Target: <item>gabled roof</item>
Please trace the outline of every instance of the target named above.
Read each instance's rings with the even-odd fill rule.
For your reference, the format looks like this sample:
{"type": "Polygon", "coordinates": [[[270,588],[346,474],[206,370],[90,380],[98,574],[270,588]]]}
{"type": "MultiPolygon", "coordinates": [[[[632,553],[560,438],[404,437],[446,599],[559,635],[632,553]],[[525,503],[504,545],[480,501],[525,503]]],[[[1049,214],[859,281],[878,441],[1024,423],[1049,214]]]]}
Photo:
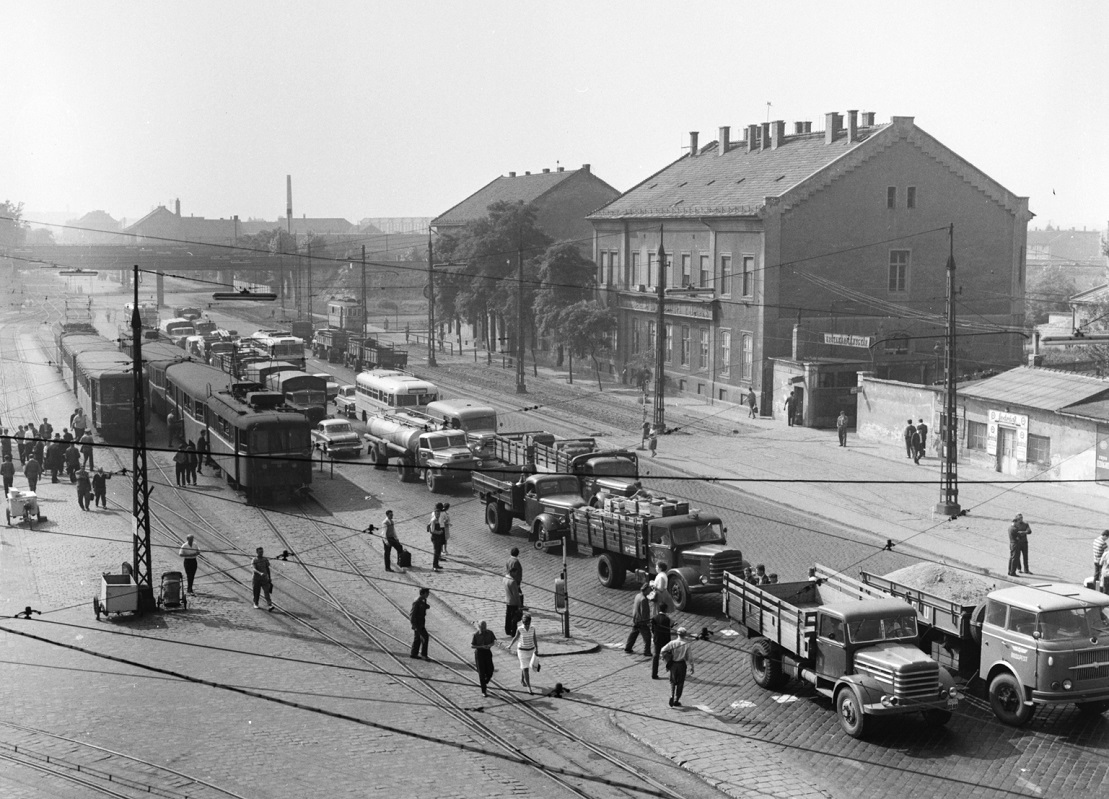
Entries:
{"type": "Polygon", "coordinates": [[[432,220],[431,226],[452,226],[461,225],[486,216],[490,205],[499,201],[510,203],[522,202],[526,204],[534,202],[582,170],[571,170],[498,177],[447,211],[432,220]]]}
{"type": "Polygon", "coordinates": [[[1028,256],[1030,260],[1049,259],[1055,263],[1066,261],[1082,262],[1084,261],[1104,263],[1105,257],[1102,253],[1102,235],[1100,231],[1046,229],[1042,230],[1027,230],[1028,256]]]}
{"type": "Polygon", "coordinates": [[[959,397],[973,398],[1050,411],[1059,411],[1080,404],[1109,396],[1109,380],[1090,376],[1038,367],[1018,367],[1001,374],[958,388],[959,397]]]}
{"type": "Polygon", "coordinates": [[[1068,302],[1072,304],[1098,304],[1104,301],[1109,295],[1109,284],[1103,284],[1071,296],[1068,302]]]}

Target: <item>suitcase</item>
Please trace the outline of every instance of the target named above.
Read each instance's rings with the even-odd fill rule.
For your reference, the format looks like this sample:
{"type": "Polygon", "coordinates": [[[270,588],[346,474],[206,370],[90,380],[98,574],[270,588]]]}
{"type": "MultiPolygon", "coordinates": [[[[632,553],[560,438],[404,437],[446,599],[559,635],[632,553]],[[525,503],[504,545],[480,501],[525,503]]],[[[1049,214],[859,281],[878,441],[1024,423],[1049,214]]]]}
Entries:
{"type": "Polygon", "coordinates": [[[410,568],[412,564],[412,559],[411,552],[407,550],[401,550],[398,554],[397,558],[398,566],[402,568],[410,568]]]}

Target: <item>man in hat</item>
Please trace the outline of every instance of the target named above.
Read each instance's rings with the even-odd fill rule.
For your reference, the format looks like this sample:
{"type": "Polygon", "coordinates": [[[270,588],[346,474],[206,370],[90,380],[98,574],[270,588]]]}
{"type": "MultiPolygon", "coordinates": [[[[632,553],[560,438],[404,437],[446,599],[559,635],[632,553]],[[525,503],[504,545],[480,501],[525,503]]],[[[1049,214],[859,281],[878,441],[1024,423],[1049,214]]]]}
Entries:
{"type": "Polygon", "coordinates": [[[910,418],[907,422],[907,426],[904,430],[903,435],[906,451],[906,458],[913,458],[913,444],[916,433],[916,429],[910,418]]]}
{"type": "Polygon", "coordinates": [[[663,647],[662,658],[667,664],[667,669],[670,673],[671,695],[669,702],[669,707],[681,707],[681,699],[687,674],[692,675],[694,671],[693,652],[693,644],[686,627],[679,627],[676,632],[678,637],[663,647]]]}
{"type": "Polygon", "coordinates": [[[1021,571],[1020,567],[1023,561],[1023,571],[1027,574],[1031,574],[1028,561],[1028,537],[1031,533],[1030,527],[1023,519],[1023,515],[1018,513],[1014,518],[1013,522],[1009,529],[1010,553],[1008,576],[1016,576],[1017,572],[1021,571]]]}
{"type": "Polygon", "coordinates": [[[418,598],[413,602],[410,613],[410,622],[414,635],[409,657],[416,659],[422,658],[430,661],[428,654],[429,634],[426,628],[426,615],[429,608],[428,598],[431,590],[424,587],[419,589],[418,598]]]}
{"type": "Polygon", "coordinates": [[[98,467],[96,471],[92,476],[91,482],[93,494],[94,506],[99,507],[107,508],[106,495],[106,481],[111,478],[111,474],[105,473],[103,467],[98,467]]]}
{"type": "Polygon", "coordinates": [[[432,516],[427,526],[427,530],[431,537],[431,541],[433,548],[433,570],[437,571],[441,571],[440,561],[445,543],[445,529],[442,522],[443,503],[436,503],[432,516]]]}

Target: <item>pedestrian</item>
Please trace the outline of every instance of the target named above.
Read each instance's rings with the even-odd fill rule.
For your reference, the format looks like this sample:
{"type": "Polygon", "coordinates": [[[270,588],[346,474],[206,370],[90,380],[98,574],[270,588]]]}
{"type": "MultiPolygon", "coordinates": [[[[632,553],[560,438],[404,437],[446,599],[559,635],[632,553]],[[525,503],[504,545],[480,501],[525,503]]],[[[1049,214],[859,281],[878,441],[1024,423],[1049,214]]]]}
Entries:
{"type": "Polygon", "coordinates": [[[93,493],[94,506],[107,508],[106,495],[106,481],[111,478],[110,474],[105,473],[103,467],[99,467],[92,475],[91,481],[93,493]]]}
{"type": "Polygon", "coordinates": [[[10,454],[3,456],[3,461],[0,465],[0,476],[3,480],[4,492],[6,498],[13,485],[15,471],[15,467],[10,454]]]}
{"type": "Polygon", "coordinates": [[[186,445],[186,483],[192,485],[196,485],[197,470],[199,465],[199,459],[195,443],[190,439],[186,445]]]}
{"type": "Polygon", "coordinates": [[[749,408],[749,418],[757,418],[758,411],[757,406],[757,399],[752,387],[749,387],[745,400],[745,402],[749,408]]]}
{"type": "Polygon", "coordinates": [[[92,497],[91,481],[90,476],[87,470],[82,467],[75,473],[75,481],[79,506],[86,511],[90,510],[90,504],[92,497]]]}
{"type": "Polygon", "coordinates": [[[652,458],[656,456],[657,443],[657,439],[660,432],[657,427],[652,427],[648,441],[648,448],[652,458]]]}
{"type": "Polygon", "coordinates": [[[518,587],[522,587],[522,572],[523,574],[522,564],[519,558],[520,551],[518,547],[512,547],[510,551],[510,558],[506,561],[505,574],[512,578],[518,587]]]}
{"type": "Polygon", "coordinates": [[[838,417],[837,416],[836,424],[840,447],[846,447],[847,443],[848,422],[848,418],[845,410],[841,410],[838,417]]]}
{"type": "Polygon", "coordinates": [[[633,601],[632,614],[632,628],[627,640],[624,651],[629,654],[633,654],[636,640],[641,636],[644,643],[644,656],[651,657],[650,604],[647,597],[651,590],[651,583],[645,583],[637,593],[633,601]]]}
{"type": "Polygon", "coordinates": [[[39,463],[41,468],[45,468],[46,441],[43,439],[36,438],[32,450],[32,454],[39,463]]]}
{"type": "Polygon", "coordinates": [[[38,480],[42,472],[42,467],[40,462],[33,454],[24,466],[23,472],[28,484],[29,491],[35,492],[38,480]]]}
{"type": "Polygon", "coordinates": [[[786,414],[788,426],[794,426],[794,421],[796,401],[796,395],[795,390],[791,390],[784,403],[784,407],[786,414]]]}
{"type": "Polygon", "coordinates": [[[76,483],[76,472],[81,466],[81,456],[76,444],[71,442],[69,446],[64,452],[64,461],[66,471],[72,483],[76,483]]]}
{"type": "Polygon", "coordinates": [[[48,419],[44,417],[42,422],[39,426],[38,430],[39,434],[39,438],[45,441],[50,441],[53,437],[53,428],[48,421],[48,419]]]}
{"type": "Polygon", "coordinates": [[[19,425],[15,438],[16,438],[16,442],[20,464],[25,464],[27,457],[27,446],[26,442],[27,438],[27,432],[24,425],[19,425]]]}
{"type": "Polygon", "coordinates": [[[88,422],[86,417],[82,408],[78,407],[71,418],[71,426],[73,430],[74,439],[80,442],[88,428],[88,422]]]}
{"type": "Polygon", "coordinates": [[[187,581],[187,594],[193,594],[194,579],[198,568],[198,562],[199,550],[194,541],[194,535],[188,534],[185,541],[179,548],[178,554],[182,559],[184,569],[187,581]]]}
{"type": "Polygon", "coordinates": [[[749,566],[744,566],[743,573],[743,581],[756,585],[757,581],[753,567],[749,566]]]}
{"type": "Polygon", "coordinates": [[[64,470],[65,464],[65,448],[60,438],[60,434],[56,434],[54,439],[47,448],[46,453],[47,461],[45,465],[51,474],[51,483],[59,483],[58,474],[64,470]]]}
{"type": "Polygon", "coordinates": [[[1031,533],[1031,528],[1023,519],[1023,515],[1018,513],[1014,518],[1013,522],[1009,529],[1010,553],[1008,576],[1015,576],[1017,572],[1021,571],[1020,567],[1023,563],[1023,573],[1031,574],[1028,561],[1028,537],[1031,533]]]}
{"type": "Polygon", "coordinates": [[[187,484],[187,473],[188,455],[185,449],[185,443],[179,445],[173,457],[175,469],[176,486],[182,486],[187,484]]]}
{"type": "Polygon", "coordinates": [[[91,469],[95,467],[94,458],[94,448],[92,434],[86,431],[80,439],[80,450],[83,461],[83,465],[87,468],[91,469]]]}
{"type": "Polygon", "coordinates": [[[61,436],[63,444],[68,444],[74,441],[74,436],[67,428],[63,428],[61,436]]]}
{"type": "Polygon", "coordinates": [[[417,659],[421,657],[429,661],[428,653],[429,635],[426,628],[426,615],[429,608],[428,597],[431,589],[424,587],[419,589],[419,595],[412,605],[410,613],[410,622],[414,635],[410,654],[410,658],[417,659]]]}
{"type": "Polygon", "coordinates": [[[383,523],[384,535],[384,563],[386,572],[392,572],[391,559],[391,551],[396,550],[398,561],[398,568],[403,572],[400,562],[401,553],[404,551],[396,535],[395,524],[393,517],[393,511],[390,509],[385,511],[385,519],[383,523]]]}
{"type": "Polygon", "coordinates": [[[176,432],[177,422],[177,416],[172,409],[167,412],[166,419],[166,423],[168,436],[167,447],[173,447],[176,432]]]}
{"type": "Polygon", "coordinates": [[[768,584],[779,584],[779,575],[776,573],[772,573],[768,575],[768,584]]]}
{"type": "Polygon", "coordinates": [[[253,574],[252,579],[253,603],[254,609],[259,609],[258,601],[260,593],[264,593],[270,612],[274,607],[272,600],[272,579],[269,559],[265,557],[263,547],[257,547],[256,556],[252,561],[253,574]]]}
{"type": "Polygon", "coordinates": [[[196,448],[199,459],[197,469],[197,474],[203,475],[202,469],[206,466],[214,468],[213,464],[210,457],[210,446],[207,431],[201,429],[196,444],[196,448]]]}
{"type": "Polygon", "coordinates": [[[520,585],[507,573],[503,578],[506,608],[505,619],[505,635],[514,636],[517,630],[519,621],[523,614],[523,595],[520,585]]]}
{"type": "Polygon", "coordinates": [[[660,679],[658,671],[662,649],[671,641],[672,633],[672,621],[665,608],[660,608],[659,612],[651,618],[651,629],[654,647],[654,652],[651,671],[652,679],[660,679]]]}
{"type": "Polygon", "coordinates": [[[1109,529],[1104,529],[1093,541],[1094,575],[1094,586],[1098,585],[1101,577],[1101,562],[1103,557],[1109,546],[1109,529]]]}
{"type": "Polygon", "coordinates": [[[0,458],[11,457],[12,453],[12,439],[7,428],[3,428],[1,433],[2,437],[0,440],[0,458]]]}
{"type": "Polygon", "coordinates": [[[916,434],[915,438],[916,448],[916,462],[919,463],[919,459],[925,457],[928,440],[928,428],[923,419],[919,419],[916,428],[916,434]]]}
{"type": "Polygon", "coordinates": [[[694,674],[693,647],[692,642],[685,627],[679,627],[677,631],[677,638],[666,645],[663,650],[662,657],[667,664],[666,668],[670,673],[671,695],[669,702],[669,707],[680,707],[686,676],[694,674]]]}
{"type": "Polygon", "coordinates": [[[443,555],[445,557],[448,551],[450,536],[451,538],[451,521],[449,513],[449,503],[443,503],[443,509],[440,518],[444,533],[443,555]]]}
{"type": "Polygon", "coordinates": [[[656,565],[656,574],[651,583],[652,589],[648,597],[651,604],[651,609],[652,617],[658,613],[661,609],[669,608],[668,575],[667,577],[668,566],[665,562],[659,561],[656,565]]]}
{"type": "Polygon", "coordinates": [[[494,673],[494,666],[492,648],[496,641],[496,637],[488,628],[485,620],[477,622],[477,631],[473,636],[471,646],[474,651],[476,668],[478,673],[480,688],[483,696],[487,696],[487,686],[494,673]]]}
{"type": "Polygon", "coordinates": [[[521,671],[521,685],[528,689],[529,694],[533,693],[530,678],[531,669],[539,670],[537,639],[536,630],[531,625],[532,616],[526,612],[521,619],[522,626],[516,632],[512,640],[508,645],[510,649],[513,643],[517,643],[517,654],[521,671]]]}
{"type": "Polygon", "coordinates": [[[769,576],[766,571],[766,568],[764,564],[757,564],[755,568],[754,583],[758,585],[764,585],[769,583],[769,576]]]}
{"type": "Polygon", "coordinates": [[[651,424],[648,420],[644,420],[642,426],[642,437],[641,446],[646,446],[646,444],[651,432],[651,424]]]}
{"type": "Polygon", "coordinates": [[[427,530],[430,534],[433,548],[433,570],[438,571],[442,571],[440,564],[443,547],[445,543],[445,534],[441,519],[442,509],[442,503],[436,503],[432,516],[427,526],[427,530]]]}
{"type": "Polygon", "coordinates": [[[1100,573],[1100,582],[1095,581],[1094,587],[1102,593],[1109,593],[1109,548],[1103,553],[1098,565],[1098,570],[1100,573]]]}
{"type": "Polygon", "coordinates": [[[914,451],[914,441],[916,433],[916,429],[910,417],[907,421],[907,425],[903,432],[903,436],[904,440],[907,458],[912,458],[914,451]]]}

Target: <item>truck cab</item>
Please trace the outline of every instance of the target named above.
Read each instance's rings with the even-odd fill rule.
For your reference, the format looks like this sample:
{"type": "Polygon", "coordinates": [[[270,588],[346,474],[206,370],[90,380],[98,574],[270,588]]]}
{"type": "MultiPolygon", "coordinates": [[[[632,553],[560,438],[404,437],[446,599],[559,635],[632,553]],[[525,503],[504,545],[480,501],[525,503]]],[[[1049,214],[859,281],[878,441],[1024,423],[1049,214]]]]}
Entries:
{"type": "Polygon", "coordinates": [[[460,431],[431,431],[422,433],[419,437],[416,454],[417,467],[423,471],[425,480],[430,490],[436,491],[440,482],[463,482],[470,479],[470,475],[477,465],[477,461],[470,449],[464,433],[460,431]]]}
{"type": "Polygon", "coordinates": [[[575,508],[585,504],[580,495],[578,479],[570,475],[536,474],[527,478],[523,485],[523,519],[538,541],[556,537],[565,532],[568,514],[575,508]]]}
{"type": "Polygon", "coordinates": [[[670,566],[668,573],[668,589],[675,606],[679,609],[686,608],[690,595],[720,592],[724,571],[742,572],[743,562],[741,551],[728,546],[725,529],[720,518],[706,514],[696,513],[686,515],[651,519],[648,523],[649,564],[664,562],[670,566]]]}
{"type": "Polygon", "coordinates": [[[597,452],[576,456],[571,462],[571,470],[577,474],[580,480],[582,497],[592,506],[596,506],[602,496],[628,497],[635,492],[639,475],[638,468],[638,457],[635,452],[621,450],[597,452]]]}

